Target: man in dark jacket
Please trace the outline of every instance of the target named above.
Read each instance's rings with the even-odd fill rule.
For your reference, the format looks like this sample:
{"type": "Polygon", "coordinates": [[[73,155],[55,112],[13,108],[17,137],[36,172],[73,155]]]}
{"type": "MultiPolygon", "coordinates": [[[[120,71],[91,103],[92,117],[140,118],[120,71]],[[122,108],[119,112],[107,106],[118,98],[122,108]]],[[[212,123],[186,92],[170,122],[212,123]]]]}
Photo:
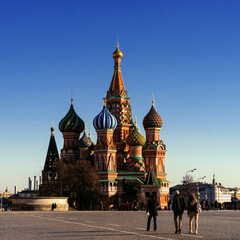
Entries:
{"type": "Polygon", "coordinates": [[[186,204],[184,198],[180,196],[179,192],[177,189],[175,192],[175,197],[174,195],[172,207],[174,215],[175,231],[176,235],[177,233],[181,234],[182,222],[182,215],[184,210],[186,206],[186,204]],[[178,225],[177,218],[179,218],[179,223],[178,225]]]}
{"type": "Polygon", "coordinates": [[[158,214],[157,209],[157,204],[156,193],[153,192],[151,196],[151,198],[152,199],[148,200],[147,207],[147,213],[149,213],[147,225],[147,231],[151,230],[150,229],[150,225],[152,217],[153,217],[154,223],[154,231],[158,230],[157,229],[157,218],[158,214]]]}

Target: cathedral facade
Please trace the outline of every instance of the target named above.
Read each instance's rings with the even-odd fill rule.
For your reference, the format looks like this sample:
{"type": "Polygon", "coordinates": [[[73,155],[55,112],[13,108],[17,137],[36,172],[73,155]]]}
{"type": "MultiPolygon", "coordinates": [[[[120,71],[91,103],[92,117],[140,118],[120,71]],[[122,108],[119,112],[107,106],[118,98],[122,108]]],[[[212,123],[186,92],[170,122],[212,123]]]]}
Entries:
{"type": "Polygon", "coordinates": [[[130,100],[124,85],[121,72],[121,60],[123,56],[117,43],[117,47],[112,55],[114,60],[114,71],[111,83],[104,100],[103,107],[99,114],[98,113],[92,122],[97,134],[97,141],[95,145],[88,134],[86,134],[84,121],[78,116],[74,109],[72,98],[69,111],[59,124],[59,130],[63,133],[64,143],[61,153],[60,160],[57,152],[53,129],[51,129],[51,137],[47,156],[42,174],[43,184],[46,184],[55,177],[52,167],[53,162],[63,160],[69,163],[73,163],[85,159],[91,159],[93,165],[98,175],[99,183],[99,192],[108,198],[118,196],[119,199],[126,193],[125,184],[131,184],[138,187],[138,195],[144,200],[146,194],[156,193],[160,204],[163,209],[166,206],[169,199],[169,183],[166,178],[165,163],[166,146],[160,138],[160,131],[163,123],[161,118],[154,106],[154,100],[149,111],[143,119],[143,126],[146,133],[146,138],[141,134],[132,119],[130,100]]]}

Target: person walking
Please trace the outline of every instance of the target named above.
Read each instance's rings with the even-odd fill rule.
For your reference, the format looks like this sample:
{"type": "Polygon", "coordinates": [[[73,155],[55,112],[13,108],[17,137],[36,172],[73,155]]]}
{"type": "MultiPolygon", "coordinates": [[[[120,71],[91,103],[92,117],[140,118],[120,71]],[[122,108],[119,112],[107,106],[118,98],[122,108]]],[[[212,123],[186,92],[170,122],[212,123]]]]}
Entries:
{"type": "Polygon", "coordinates": [[[173,199],[172,207],[174,215],[175,231],[176,235],[177,233],[181,234],[182,222],[182,215],[184,211],[186,206],[184,198],[181,196],[178,190],[176,190],[175,193],[175,195],[173,199]],[[177,218],[179,218],[179,225],[177,219],[177,218]]]}
{"type": "Polygon", "coordinates": [[[210,203],[209,199],[206,199],[206,209],[207,211],[210,210],[210,203]]]}
{"type": "Polygon", "coordinates": [[[147,231],[151,230],[150,229],[150,225],[152,217],[154,221],[154,231],[158,230],[157,229],[157,218],[158,214],[157,209],[157,204],[156,193],[153,192],[151,195],[151,198],[152,199],[148,200],[146,212],[147,212],[148,215],[149,213],[147,224],[147,231]]]}
{"type": "Polygon", "coordinates": [[[100,210],[104,210],[104,206],[102,200],[100,202],[100,210]]]}
{"type": "Polygon", "coordinates": [[[201,206],[198,201],[194,193],[192,193],[189,195],[188,202],[188,208],[189,224],[189,233],[193,233],[192,229],[192,223],[194,217],[195,219],[195,231],[194,233],[197,234],[198,230],[198,223],[199,213],[201,210],[201,206]]]}
{"type": "Polygon", "coordinates": [[[169,199],[168,204],[168,209],[169,211],[172,210],[172,203],[171,199],[169,199]]]}

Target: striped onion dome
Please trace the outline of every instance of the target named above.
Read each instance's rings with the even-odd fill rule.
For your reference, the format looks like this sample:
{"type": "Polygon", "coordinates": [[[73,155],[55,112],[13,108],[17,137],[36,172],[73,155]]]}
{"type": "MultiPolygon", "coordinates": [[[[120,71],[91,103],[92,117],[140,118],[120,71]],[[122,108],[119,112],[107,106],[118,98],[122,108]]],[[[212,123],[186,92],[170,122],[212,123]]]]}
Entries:
{"type": "Polygon", "coordinates": [[[89,138],[86,134],[86,132],[84,129],[84,133],[83,136],[79,139],[78,144],[80,148],[88,148],[92,146],[93,142],[91,141],[90,136],[89,138]]]}
{"type": "Polygon", "coordinates": [[[150,128],[161,128],[163,124],[162,120],[160,116],[157,112],[154,107],[154,101],[152,101],[152,106],[150,110],[146,116],[144,117],[143,121],[143,125],[145,129],[150,128]]]}
{"type": "Polygon", "coordinates": [[[144,137],[140,134],[137,128],[135,127],[131,134],[129,135],[128,136],[126,140],[126,143],[130,146],[142,146],[144,145],[146,141],[144,137]]]}
{"type": "Polygon", "coordinates": [[[73,99],[71,99],[71,105],[69,110],[65,117],[60,121],[59,126],[59,130],[62,132],[71,132],[80,133],[84,130],[85,126],[85,124],[83,120],[77,115],[73,107],[73,99]]]}
{"type": "Polygon", "coordinates": [[[106,104],[104,104],[102,111],[95,117],[93,121],[93,125],[96,130],[105,129],[110,129],[114,130],[115,129],[117,125],[117,121],[115,117],[109,112],[106,106],[106,104]]]}

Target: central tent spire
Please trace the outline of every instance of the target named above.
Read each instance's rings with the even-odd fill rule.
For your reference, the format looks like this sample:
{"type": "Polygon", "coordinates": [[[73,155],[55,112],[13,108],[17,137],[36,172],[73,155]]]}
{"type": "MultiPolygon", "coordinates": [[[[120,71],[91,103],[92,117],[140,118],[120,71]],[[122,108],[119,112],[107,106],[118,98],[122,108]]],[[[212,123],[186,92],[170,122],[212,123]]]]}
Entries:
{"type": "Polygon", "coordinates": [[[109,90],[107,93],[107,97],[127,97],[127,92],[124,85],[121,73],[121,60],[123,56],[123,54],[119,49],[119,45],[117,42],[117,47],[115,51],[114,51],[112,55],[114,60],[114,72],[110,86],[109,90]]]}

